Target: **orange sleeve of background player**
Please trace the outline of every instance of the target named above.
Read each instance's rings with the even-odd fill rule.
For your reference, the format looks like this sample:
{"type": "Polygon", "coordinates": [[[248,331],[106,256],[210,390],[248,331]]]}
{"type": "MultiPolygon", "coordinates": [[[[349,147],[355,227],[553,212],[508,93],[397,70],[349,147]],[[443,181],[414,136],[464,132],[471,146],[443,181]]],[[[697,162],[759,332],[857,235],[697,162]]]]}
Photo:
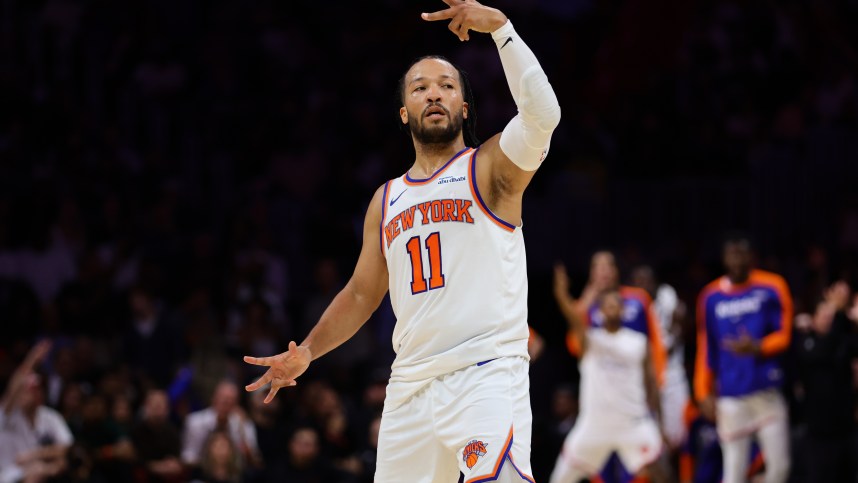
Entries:
{"type": "Polygon", "coordinates": [[[791,341],[791,337],[793,314],[793,302],[787,285],[784,279],[780,276],[772,273],[764,272],[754,272],[754,281],[759,282],[771,287],[777,295],[780,306],[780,314],[778,322],[779,327],[774,332],[763,337],[760,343],[760,350],[763,356],[772,356],[787,350],[791,341]]]}

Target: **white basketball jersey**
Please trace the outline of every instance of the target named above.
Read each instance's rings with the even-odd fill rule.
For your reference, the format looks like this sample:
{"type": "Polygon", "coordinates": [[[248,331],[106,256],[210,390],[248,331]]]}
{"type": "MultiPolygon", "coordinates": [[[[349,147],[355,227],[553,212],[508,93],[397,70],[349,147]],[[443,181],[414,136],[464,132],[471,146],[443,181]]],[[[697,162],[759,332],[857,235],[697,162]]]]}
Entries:
{"type": "Polygon", "coordinates": [[[423,180],[413,179],[407,174],[386,183],[382,200],[381,248],[388,263],[390,300],[397,320],[392,339],[396,358],[392,366],[391,383],[419,381],[449,373],[480,362],[506,356],[527,357],[527,286],[525,248],[521,229],[496,217],[483,202],[476,185],[475,175],[478,149],[467,148],[455,156],[431,177],[423,180]]]}
{"type": "Polygon", "coordinates": [[[673,318],[679,304],[678,294],[670,285],[661,284],[658,289],[653,304],[654,310],[659,320],[662,341],[669,354],[665,372],[663,390],[675,390],[681,393],[688,393],[687,382],[684,365],[684,352],[682,340],[677,340],[671,331],[673,323],[673,318]]]}
{"type": "Polygon", "coordinates": [[[590,328],[587,333],[587,348],[580,364],[581,381],[580,386],[580,394],[581,418],[593,418],[606,424],[627,422],[647,418],[649,414],[644,383],[644,361],[646,356],[648,343],[647,337],[639,332],[623,327],[613,334],[602,328],[590,328]]]}

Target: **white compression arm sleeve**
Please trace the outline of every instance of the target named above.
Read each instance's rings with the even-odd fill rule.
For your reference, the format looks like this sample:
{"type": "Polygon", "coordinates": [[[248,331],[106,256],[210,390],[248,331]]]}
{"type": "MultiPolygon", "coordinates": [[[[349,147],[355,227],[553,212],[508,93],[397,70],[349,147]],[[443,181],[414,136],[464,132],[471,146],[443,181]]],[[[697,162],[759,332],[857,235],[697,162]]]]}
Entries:
{"type": "Polygon", "coordinates": [[[491,34],[498,48],[501,60],[511,93],[519,111],[502,132],[500,142],[501,149],[510,160],[523,170],[530,171],[537,170],[548,151],[552,133],[560,121],[560,108],[555,94],[546,76],[534,54],[521,39],[515,31],[509,20],[503,26],[491,34]]]}

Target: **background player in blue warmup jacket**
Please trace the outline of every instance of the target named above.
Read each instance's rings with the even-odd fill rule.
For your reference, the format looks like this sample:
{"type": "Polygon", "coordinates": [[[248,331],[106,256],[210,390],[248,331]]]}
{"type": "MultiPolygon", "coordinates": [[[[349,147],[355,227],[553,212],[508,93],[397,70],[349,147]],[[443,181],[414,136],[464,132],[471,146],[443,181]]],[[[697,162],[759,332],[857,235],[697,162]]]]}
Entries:
{"type": "Polygon", "coordinates": [[[723,246],[723,259],[727,274],[708,284],[699,295],[697,312],[698,322],[698,350],[695,375],[695,395],[705,416],[715,420],[723,454],[725,483],[739,483],[745,481],[752,435],[756,435],[766,460],[765,482],[770,483],[787,481],[790,465],[788,419],[787,407],[779,390],[784,376],[778,356],[789,347],[793,312],[792,300],[786,283],[779,275],[752,268],[751,244],[747,238],[739,236],[728,239],[723,246]]]}

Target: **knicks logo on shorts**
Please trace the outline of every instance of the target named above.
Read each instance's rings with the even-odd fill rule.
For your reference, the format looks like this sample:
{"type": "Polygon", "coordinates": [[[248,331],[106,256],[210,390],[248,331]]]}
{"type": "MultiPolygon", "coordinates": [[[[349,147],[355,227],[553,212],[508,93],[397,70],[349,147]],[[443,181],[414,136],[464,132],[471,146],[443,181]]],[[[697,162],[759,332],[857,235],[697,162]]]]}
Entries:
{"type": "Polygon", "coordinates": [[[487,444],[481,441],[475,440],[471,440],[465,447],[463,451],[463,460],[470,470],[476,464],[479,457],[485,455],[487,450],[486,449],[487,444]]]}

